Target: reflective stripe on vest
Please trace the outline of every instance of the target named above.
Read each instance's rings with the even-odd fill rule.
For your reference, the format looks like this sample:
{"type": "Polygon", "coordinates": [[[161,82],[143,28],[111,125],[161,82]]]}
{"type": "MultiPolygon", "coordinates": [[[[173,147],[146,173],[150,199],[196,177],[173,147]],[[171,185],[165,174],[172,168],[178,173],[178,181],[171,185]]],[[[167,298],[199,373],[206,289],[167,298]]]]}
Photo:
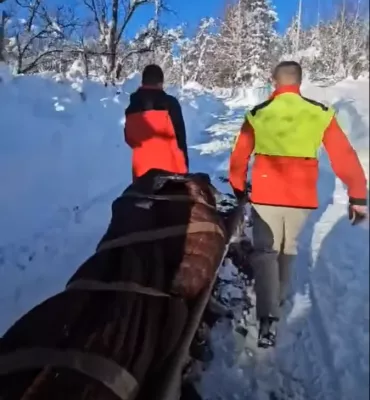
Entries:
{"type": "Polygon", "coordinates": [[[313,104],[305,100],[299,95],[292,93],[284,93],[275,98],[271,103],[264,108],[258,110],[254,116],[248,111],[246,117],[254,129],[255,137],[255,153],[274,156],[300,157],[307,158],[317,158],[319,149],[322,143],[324,132],[329,125],[334,115],[334,109],[324,110],[319,106],[313,104]]]}

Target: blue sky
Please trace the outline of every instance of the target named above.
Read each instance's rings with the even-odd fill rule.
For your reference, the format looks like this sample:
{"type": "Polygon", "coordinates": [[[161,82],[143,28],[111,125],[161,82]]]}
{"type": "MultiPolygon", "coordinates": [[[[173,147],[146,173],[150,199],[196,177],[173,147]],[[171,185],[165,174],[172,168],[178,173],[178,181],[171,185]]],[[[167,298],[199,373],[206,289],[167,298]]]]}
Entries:
{"type": "MultiPolygon", "coordinates": [[[[163,14],[162,22],[168,27],[174,27],[186,22],[190,34],[194,31],[200,19],[204,17],[221,17],[226,3],[234,0],[165,0],[167,5],[175,12],[163,14]]],[[[306,26],[317,22],[319,5],[320,5],[320,14],[323,19],[335,10],[335,4],[343,0],[303,0],[303,25],[306,26]]],[[[277,28],[280,33],[284,32],[298,9],[298,4],[299,0],[271,0],[279,16],[279,21],[277,24],[277,28]]],[[[130,22],[125,36],[132,37],[137,32],[139,28],[147,25],[153,11],[153,5],[147,5],[141,7],[130,22]]],[[[76,9],[77,13],[86,13],[86,7],[82,4],[81,0],[64,0],[66,4],[70,5],[76,9]]],[[[49,2],[60,3],[61,0],[46,0],[49,2]]]]}
{"type": "MultiPolygon", "coordinates": [[[[201,18],[206,17],[216,17],[221,16],[226,2],[225,0],[167,0],[167,3],[177,14],[166,14],[162,20],[166,25],[171,27],[176,26],[184,22],[188,24],[190,32],[194,29],[201,18]]],[[[272,0],[273,3],[279,16],[279,21],[277,27],[279,32],[283,32],[289,24],[292,18],[297,11],[298,7],[298,0],[272,0]]],[[[304,23],[308,24],[313,21],[317,21],[318,0],[305,0],[306,6],[309,2],[309,8],[304,9],[304,23]]],[[[138,12],[130,25],[129,29],[129,33],[136,31],[138,27],[145,24],[151,12],[149,7],[138,12]]],[[[328,3],[328,0],[321,0],[322,3],[328,3]]]]}

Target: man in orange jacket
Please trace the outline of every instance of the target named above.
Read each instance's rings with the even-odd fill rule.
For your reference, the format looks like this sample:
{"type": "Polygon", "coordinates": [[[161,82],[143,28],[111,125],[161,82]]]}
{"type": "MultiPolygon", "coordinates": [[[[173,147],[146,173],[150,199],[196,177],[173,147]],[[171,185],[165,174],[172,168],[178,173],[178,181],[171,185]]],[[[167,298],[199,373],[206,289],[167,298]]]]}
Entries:
{"type": "Polygon", "coordinates": [[[275,69],[273,77],[276,88],[270,99],[252,109],[247,114],[231,155],[229,177],[230,183],[237,197],[244,197],[246,188],[246,176],[250,157],[254,152],[255,158],[252,173],[252,187],[251,198],[254,223],[253,229],[254,255],[251,262],[255,270],[255,285],[257,300],[257,316],[260,322],[259,337],[259,347],[269,347],[275,344],[275,323],[279,318],[280,308],[286,297],[290,279],[291,265],[297,252],[297,238],[310,212],[318,207],[317,184],[319,170],[318,151],[322,143],[327,152],[334,172],[348,188],[350,220],[355,224],[367,216],[367,185],[365,175],[356,153],[338,124],[333,110],[320,103],[303,97],[300,92],[302,73],[301,66],[295,62],[289,61],[280,63],[275,69]]]}
{"type": "Polygon", "coordinates": [[[126,143],[132,148],[132,170],[134,180],[152,169],[175,173],[188,173],[188,157],[185,126],[180,104],[176,98],[167,94],[163,89],[164,77],[163,70],[157,65],[153,64],[145,67],[142,76],[142,86],[130,96],[130,103],[125,112],[126,118],[124,131],[126,143]]]}

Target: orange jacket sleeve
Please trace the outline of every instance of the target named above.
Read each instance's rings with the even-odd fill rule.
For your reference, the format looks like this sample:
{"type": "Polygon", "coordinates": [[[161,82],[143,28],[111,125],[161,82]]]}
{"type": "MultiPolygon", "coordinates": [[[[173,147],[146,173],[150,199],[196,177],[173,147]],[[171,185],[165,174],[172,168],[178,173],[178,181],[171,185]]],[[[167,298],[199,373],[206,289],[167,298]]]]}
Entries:
{"type": "Polygon", "coordinates": [[[366,205],[367,191],[367,184],[365,174],[357,155],[338,123],[334,116],[324,134],[323,143],[328,155],[334,172],[339,179],[347,186],[350,204],[366,205]]]}
{"type": "Polygon", "coordinates": [[[247,120],[243,124],[238,136],[237,137],[231,154],[229,170],[229,181],[233,189],[245,192],[246,188],[246,177],[248,169],[248,165],[250,157],[254,149],[255,141],[253,128],[247,120]]]}

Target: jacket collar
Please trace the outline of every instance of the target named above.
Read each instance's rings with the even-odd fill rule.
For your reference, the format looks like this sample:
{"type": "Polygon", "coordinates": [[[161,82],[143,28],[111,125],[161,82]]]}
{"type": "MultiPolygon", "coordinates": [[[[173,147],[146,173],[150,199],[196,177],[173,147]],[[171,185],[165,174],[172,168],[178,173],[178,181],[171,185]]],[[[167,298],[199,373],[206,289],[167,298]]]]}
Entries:
{"type": "Polygon", "coordinates": [[[271,94],[270,99],[272,99],[279,95],[286,93],[292,93],[296,94],[301,95],[300,88],[300,86],[298,85],[284,85],[286,86],[281,86],[279,87],[271,94]]]}
{"type": "Polygon", "coordinates": [[[153,85],[141,85],[138,89],[138,90],[143,89],[141,90],[145,89],[143,90],[147,89],[158,90],[163,90],[163,89],[157,86],[153,85]]]}

